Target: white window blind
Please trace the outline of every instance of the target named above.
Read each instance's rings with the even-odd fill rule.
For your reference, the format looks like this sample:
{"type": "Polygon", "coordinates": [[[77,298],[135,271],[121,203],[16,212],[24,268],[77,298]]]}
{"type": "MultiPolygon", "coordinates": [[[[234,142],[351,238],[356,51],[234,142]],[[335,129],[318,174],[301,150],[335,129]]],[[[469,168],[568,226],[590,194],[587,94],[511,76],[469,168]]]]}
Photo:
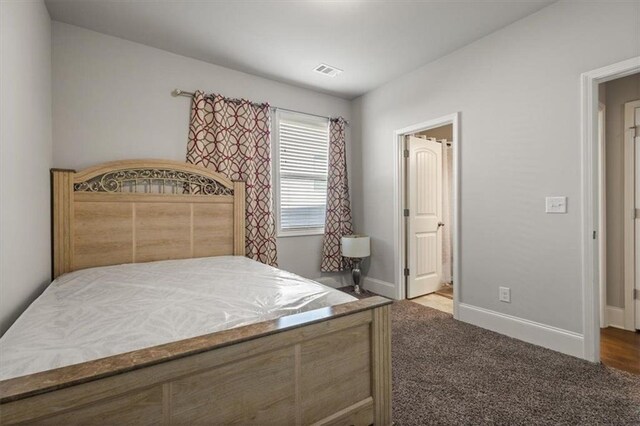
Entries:
{"type": "Polygon", "coordinates": [[[328,153],[328,120],[321,118],[299,114],[280,112],[277,115],[277,154],[278,158],[275,176],[278,181],[276,185],[278,189],[277,199],[278,205],[279,235],[314,233],[322,232],[324,227],[326,204],[328,153]]]}

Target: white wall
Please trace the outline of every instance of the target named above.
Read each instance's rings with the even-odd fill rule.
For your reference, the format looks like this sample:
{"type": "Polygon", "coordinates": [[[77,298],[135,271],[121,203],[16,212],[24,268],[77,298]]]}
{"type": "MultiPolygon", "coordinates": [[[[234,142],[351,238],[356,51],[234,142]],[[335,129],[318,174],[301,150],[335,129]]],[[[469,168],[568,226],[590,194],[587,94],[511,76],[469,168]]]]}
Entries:
{"type": "Polygon", "coordinates": [[[51,123],[51,26],[49,16],[43,1],[4,2],[0,2],[0,103],[0,335],[4,332],[29,303],[39,294],[48,281],[51,273],[50,242],[50,229],[49,170],[52,164],[51,123]]]}
{"type": "MultiPolygon", "coordinates": [[[[159,158],[185,161],[190,103],[189,98],[171,96],[171,91],[176,88],[189,91],[199,89],[228,96],[268,102],[275,106],[321,115],[350,117],[350,101],[235,71],[121,39],[58,22],[53,22],[53,113],[54,163],[56,167],[81,169],[105,161],[136,158],[159,158]]],[[[278,238],[279,267],[310,278],[319,278],[322,236],[278,238]]]]}
{"type": "Polygon", "coordinates": [[[606,159],[606,232],[607,254],[606,258],[607,288],[607,305],[624,308],[624,164],[624,103],[640,99],[640,74],[635,74],[624,78],[614,80],[601,85],[605,87],[606,98],[604,102],[606,106],[605,135],[606,159]]]}
{"type": "Polygon", "coordinates": [[[460,295],[462,303],[481,308],[477,313],[491,316],[497,321],[514,321],[529,330],[532,326],[552,333],[558,331],[547,326],[569,331],[566,335],[578,346],[583,331],[581,265],[581,206],[580,73],[639,55],[640,2],[559,2],[367,94],[354,102],[354,116],[358,117],[362,127],[353,133],[360,138],[361,158],[357,164],[361,177],[357,223],[359,230],[372,235],[372,254],[369,276],[389,283],[394,281],[393,165],[394,151],[392,134],[394,130],[459,111],[461,115],[461,290],[460,295]],[[544,214],[544,196],[568,195],[568,213],[563,215],[544,214]],[[498,286],[510,286],[512,300],[509,304],[498,301],[498,286]]]}

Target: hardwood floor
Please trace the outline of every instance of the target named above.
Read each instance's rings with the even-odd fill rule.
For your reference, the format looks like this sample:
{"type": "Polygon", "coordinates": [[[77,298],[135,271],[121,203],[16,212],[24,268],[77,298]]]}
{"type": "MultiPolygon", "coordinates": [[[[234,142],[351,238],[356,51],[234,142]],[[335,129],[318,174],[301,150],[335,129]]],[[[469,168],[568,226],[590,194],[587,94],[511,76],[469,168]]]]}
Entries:
{"type": "Polygon", "coordinates": [[[601,362],[608,366],[640,375],[640,333],[620,329],[611,327],[601,329],[601,362]]]}

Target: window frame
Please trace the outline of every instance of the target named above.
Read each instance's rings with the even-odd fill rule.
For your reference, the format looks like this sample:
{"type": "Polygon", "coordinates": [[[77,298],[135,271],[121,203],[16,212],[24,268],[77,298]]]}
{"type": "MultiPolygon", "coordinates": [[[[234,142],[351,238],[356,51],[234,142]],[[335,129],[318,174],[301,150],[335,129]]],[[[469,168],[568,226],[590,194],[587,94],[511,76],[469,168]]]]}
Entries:
{"type": "MultiPolygon", "coordinates": [[[[272,119],[272,139],[271,143],[272,165],[271,175],[273,192],[272,197],[276,231],[276,237],[288,237],[324,235],[325,231],[324,223],[322,227],[287,229],[282,229],[281,224],[281,195],[280,191],[281,187],[280,164],[280,143],[279,126],[282,116],[297,116],[302,117],[310,121],[326,122],[327,136],[327,156],[329,149],[329,119],[303,113],[288,111],[282,111],[277,109],[272,119]]],[[[327,182],[328,180],[328,163],[327,165],[327,182]]],[[[326,214],[326,199],[325,201],[325,216],[326,214]]]]}

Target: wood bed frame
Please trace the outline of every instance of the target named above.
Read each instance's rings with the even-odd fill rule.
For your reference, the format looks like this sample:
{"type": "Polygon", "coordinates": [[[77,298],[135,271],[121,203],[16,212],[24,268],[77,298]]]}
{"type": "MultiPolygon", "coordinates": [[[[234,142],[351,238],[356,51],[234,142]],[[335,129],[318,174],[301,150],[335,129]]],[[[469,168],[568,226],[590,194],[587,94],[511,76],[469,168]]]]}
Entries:
{"type": "MultiPolygon", "coordinates": [[[[0,382],[0,423],[77,424],[164,424],[391,425],[390,301],[379,296],[357,301],[267,321],[7,380],[0,382]]],[[[80,172],[52,169],[53,277],[81,268],[126,263],[222,255],[245,255],[245,188],[243,182],[232,182],[225,177],[196,166],[165,160],[138,160],[107,163],[80,172]]]]}

